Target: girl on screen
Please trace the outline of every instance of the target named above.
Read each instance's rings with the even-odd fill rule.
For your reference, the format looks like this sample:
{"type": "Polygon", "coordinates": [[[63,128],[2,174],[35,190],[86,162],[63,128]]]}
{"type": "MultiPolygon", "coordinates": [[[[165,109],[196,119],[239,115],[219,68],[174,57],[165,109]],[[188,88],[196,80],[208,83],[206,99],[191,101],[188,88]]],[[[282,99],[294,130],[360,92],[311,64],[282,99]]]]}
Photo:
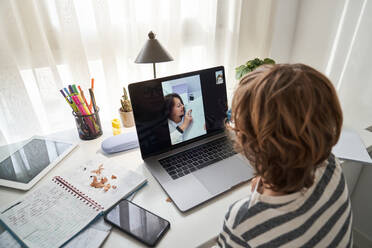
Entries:
{"type": "Polygon", "coordinates": [[[192,122],[192,117],[191,115],[192,111],[190,108],[187,112],[185,116],[185,110],[183,102],[180,96],[176,93],[172,93],[165,96],[165,108],[168,119],[168,123],[172,145],[179,143],[183,141],[183,135],[186,130],[192,122]]]}

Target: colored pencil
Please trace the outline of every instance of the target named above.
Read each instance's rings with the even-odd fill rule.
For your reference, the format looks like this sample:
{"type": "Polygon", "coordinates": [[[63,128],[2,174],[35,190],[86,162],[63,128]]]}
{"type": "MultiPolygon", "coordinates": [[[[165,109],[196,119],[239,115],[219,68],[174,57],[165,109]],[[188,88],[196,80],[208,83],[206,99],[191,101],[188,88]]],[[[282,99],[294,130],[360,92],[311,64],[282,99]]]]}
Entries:
{"type": "Polygon", "coordinates": [[[73,95],[75,93],[71,85],[68,85],[68,88],[71,95],[73,95]]]}
{"type": "Polygon", "coordinates": [[[73,100],[72,102],[69,98],[69,95],[65,96],[67,95],[62,91],[64,90],[60,90],[61,93],[66,100],[67,102],[73,110],[74,112],[78,113],[78,109],[77,108],[75,104],[74,106],[73,100]]]}
{"type": "Polygon", "coordinates": [[[79,85],[78,88],[80,92],[80,94],[85,104],[88,108],[91,114],[93,112],[91,106],[90,109],[86,99],[83,91],[79,85]]]}
{"type": "MultiPolygon", "coordinates": [[[[84,109],[82,104],[79,100],[78,96],[72,96],[72,98],[75,102],[79,109],[82,115],[87,115],[87,114],[84,109]]],[[[93,124],[92,121],[93,120],[88,117],[84,117],[84,119],[89,127],[89,129],[93,132],[91,133],[96,133],[96,129],[93,124]]]]}
{"type": "Polygon", "coordinates": [[[97,112],[97,107],[94,94],[93,89],[90,88],[89,91],[90,95],[93,108],[94,112],[97,112]]]}
{"type": "MultiPolygon", "coordinates": [[[[91,81],[91,88],[93,92],[94,89],[94,78],[92,78],[91,81]]],[[[88,106],[91,111],[92,111],[92,107],[93,103],[92,105],[92,100],[91,98],[89,105],[88,106]]]]}
{"type": "Polygon", "coordinates": [[[79,94],[79,93],[77,89],[75,84],[72,85],[72,86],[74,93],[79,94]]]}

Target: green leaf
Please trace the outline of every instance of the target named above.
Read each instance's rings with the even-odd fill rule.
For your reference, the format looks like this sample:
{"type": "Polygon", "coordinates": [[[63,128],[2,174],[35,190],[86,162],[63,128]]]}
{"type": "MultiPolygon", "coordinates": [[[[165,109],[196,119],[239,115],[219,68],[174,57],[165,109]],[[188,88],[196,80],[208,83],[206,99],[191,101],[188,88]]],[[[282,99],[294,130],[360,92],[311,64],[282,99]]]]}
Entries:
{"type": "Polygon", "coordinates": [[[260,58],[256,58],[252,60],[248,60],[246,63],[235,68],[235,77],[238,81],[239,80],[246,74],[254,70],[258,67],[264,64],[275,64],[275,61],[269,58],[265,58],[264,60],[258,59],[260,58]]]}
{"type": "Polygon", "coordinates": [[[244,67],[245,69],[245,65],[241,65],[241,66],[235,68],[236,72],[239,71],[243,70],[244,67]]]}
{"type": "Polygon", "coordinates": [[[265,58],[263,61],[264,64],[275,64],[275,61],[274,60],[269,58],[265,58]]]}
{"type": "Polygon", "coordinates": [[[253,71],[253,70],[249,68],[246,68],[242,70],[242,74],[241,77],[242,77],[248,73],[252,71],[253,71]]]}
{"type": "Polygon", "coordinates": [[[262,62],[261,61],[259,58],[256,58],[254,59],[252,64],[256,67],[260,65],[261,65],[262,62]]]}
{"type": "Polygon", "coordinates": [[[245,65],[248,67],[251,67],[252,65],[253,60],[248,60],[250,61],[247,61],[245,65]]]}
{"type": "Polygon", "coordinates": [[[236,70],[235,77],[237,80],[241,80],[240,79],[242,76],[242,70],[236,70]]]}

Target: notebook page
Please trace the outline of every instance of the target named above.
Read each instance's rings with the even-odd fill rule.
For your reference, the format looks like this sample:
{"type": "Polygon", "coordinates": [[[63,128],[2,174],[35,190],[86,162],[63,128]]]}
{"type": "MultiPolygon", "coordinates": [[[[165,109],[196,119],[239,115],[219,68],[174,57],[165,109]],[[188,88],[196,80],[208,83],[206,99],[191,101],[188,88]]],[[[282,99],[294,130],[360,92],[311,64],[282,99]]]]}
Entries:
{"type": "MultiPolygon", "coordinates": [[[[103,217],[100,217],[100,219],[91,225],[72,239],[68,243],[63,246],[63,248],[87,248],[85,247],[94,248],[99,248],[105,240],[110,233],[112,226],[103,221],[103,217]]],[[[21,248],[21,246],[11,235],[6,229],[0,235],[0,247],[13,248],[21,248]]]]}
{"type": "Polygon", "coordinates": [[[3,247],[12,248],[21,248],[21,245],[13,238],[9,232],[5,230],[4,232],[0,234],[0,243],[3,247]]]}
{"type": "Polygon", "coordinates": [[[111,207],[116,203],[130,194],[143,184],[147,180],[144,176],[131,170],[127,170],[124,166],[119,164],[100,155],[96,155],[95,157],[78,166],[76,166],[74,170],[65,171],[60,177],[92,199],[102,206],[106,210],[111,207]],[[95,188],[91,186],[94,175],[98,179],[107,178],[105,185],[110,184],[111,187],[106,191],[102,188],[95,188]],[[101,166],[102,169],[99,175],[91,171],[95,171],[101,166]],[[112,186],[116,186],[115,190],[112,186]],[[113,180],[112,176],[116,177],[113,180]]]}
{"type": "Polygon", "coordinates": [[[92,208],[85,204],[84,201],[78,199],[76,195],[71,193],[57,184],[53,181],[42,185],[29,193],[22,199],[20,203],[7,210],[0,215],[0,219],[29,247],[41,247],[39,248],[59,247],[91,222],[100,212],[92,208]]]}
{"type": "Polygon", "coordinates": [[[97,248],[101,247],[102,244],[110,233],[112,226],[104,221],[103,216],[95,222],[95,223],[92,224],[86,229],[78,235],[73,239],[63,246],[63,248],[97,248]]]}

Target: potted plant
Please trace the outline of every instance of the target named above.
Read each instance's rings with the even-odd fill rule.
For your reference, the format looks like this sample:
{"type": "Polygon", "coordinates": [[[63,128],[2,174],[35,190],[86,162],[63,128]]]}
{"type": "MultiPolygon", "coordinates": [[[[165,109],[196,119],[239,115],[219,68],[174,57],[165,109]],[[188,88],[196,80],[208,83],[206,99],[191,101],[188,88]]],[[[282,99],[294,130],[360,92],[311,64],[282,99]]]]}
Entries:
{"type": "Polygon", "coordinates": [[[246,63],[240,66],[235,68],[236,73],[235,74],[236,79],[239,80],[246,74],[252,71],[258,67],[264,64],[275,64],[275,62],[274,60],[269,58],[265,58],[264,60],[258,59],[260,58],[255,58],[255,59],[247,61],[246,63]]]}
{"type": "MultiPolygon", "coordinates": [[[[240,66],[235,68],[235,77],[238,81],[239,80],[246,74],[254,70],[258,67],[264,64],[275,64],[275,62],[274,60],[270,58],[265,58],[264,60],[258,59],[260,58],[255,58],[255,59],[247,61],[246,63],[240,66]]],[[[227,112],[227,121],[230,121],[231,119],[231,110],[230,108],[227,112]]]]}
{"type": "Polygon", "coordinates": [[[121,106],[119,110],[120,116],[124,127],[130,127],[134,126],[134,119],[132,107],[128,97],[127,91],[126,90],[124,86],[123,89],[124,94],[122,97],[121,102],[121,106]]]}

